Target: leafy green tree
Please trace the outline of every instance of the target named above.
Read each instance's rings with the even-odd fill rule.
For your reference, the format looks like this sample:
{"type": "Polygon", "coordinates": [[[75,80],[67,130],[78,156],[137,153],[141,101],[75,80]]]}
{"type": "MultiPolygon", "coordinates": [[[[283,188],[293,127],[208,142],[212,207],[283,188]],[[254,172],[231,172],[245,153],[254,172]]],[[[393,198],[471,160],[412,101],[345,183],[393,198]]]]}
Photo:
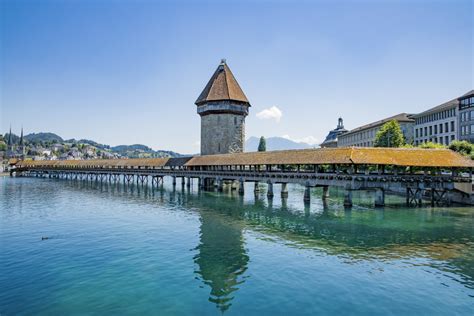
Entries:
{"type": "Polygon", "coordinates": [[[374,143],[374,147],[402,147],[405,143],[404,137],[399,124],[396,120],[391,120],[383,125],[376,135],[374,143]]]}
{"type": "Polygon", "coordinates": [[[266,150],[266,141],[264,137],[265,136],[261,136],[258,147],[258,151],[261,152],[265,152],[266,150]]]}
{"type": "Polygon", "coordinates": [[[6,143],[5,143],[2,141],[0,141],[0,151],[5,151],[7,150],[7,146],[6,143]]]}
{"type": "Polygon", "coordinates": [[[460,153],[464,155],[470,155],[474,154],[474,145],[467,141],[454,141],[449,145],[449,149],[460,153]]]}

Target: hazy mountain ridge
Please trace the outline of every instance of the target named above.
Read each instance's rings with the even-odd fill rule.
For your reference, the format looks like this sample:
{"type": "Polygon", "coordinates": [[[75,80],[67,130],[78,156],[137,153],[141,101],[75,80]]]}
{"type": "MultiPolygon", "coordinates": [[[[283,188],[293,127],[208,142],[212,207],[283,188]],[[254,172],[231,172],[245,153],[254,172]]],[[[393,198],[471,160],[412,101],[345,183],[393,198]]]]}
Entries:
{"type": "MultiPolygon", "coordinates": [[[[267,137],[266,140],[266,151],[280,150],[303,149],[311,148],[316,147],[306,143],[300,142],[296,142],[283,137],[267,137]]],[[[257,151],[260,138],[252,136],[246,140],[245,147],[245,151],[250,152],[257,151]]]]}
{"type": "MultiPolygon", "coordinates": [[[[98,143],[92,140],[84,139],[70,139],[66,140],[54,133],[46,132],[40,132],[38,133],[31,133],[24,136],[24,138],[26,145],[40,146],[49,148],[54,144],[73,144],[71,145],[83,144],[92,146],[100,150],[107,151],[118,154],[122,156],[131,158],[154,157],[180,157],[184,155],[172,151],[164,150],[155,150],[143,144],[123,145],[113,146],[98,143]]],[[[13,144],[19,144],[20,138],[19,136],[12,133],[12,140],[13,144]]],[[[5,142],[8,140],[9,133],[4,134],[5,142]]]]}

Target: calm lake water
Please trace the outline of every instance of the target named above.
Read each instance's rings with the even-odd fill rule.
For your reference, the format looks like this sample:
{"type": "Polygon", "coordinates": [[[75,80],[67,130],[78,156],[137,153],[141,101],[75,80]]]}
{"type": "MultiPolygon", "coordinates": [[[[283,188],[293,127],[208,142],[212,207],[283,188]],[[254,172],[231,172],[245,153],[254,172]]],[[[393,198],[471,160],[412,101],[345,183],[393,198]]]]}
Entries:
{"type": "Polygon", "coordinates": [[[474,209],[469,207],[433,208],[405,208],[402,197],[388,196],[386,208],[373,209],[371,194],[355,193],[353,210],[344,210],[342,195],[333,190],[326,204],[320,199],[321,191],[314,189],[310,206],[303,205],[303,187],[289,185],[289,199],[281,200],[276,186],[274,201],[268,201],[264,190],[255,198],[250,183],[243,198],[234,191],[219,192],[198,192],[195,183],[191,190],[183,189],[178,182],[175,192],[168,181],[162,190],[144,187],[89,183],[77,181],[28,178],[0,178],[0,315],[34,314],[53,315],[78,314],[133,314],[188,315],[192,314],[261,315],[333,314],[348,315],[472,315],[474,311],[474,209]]]}

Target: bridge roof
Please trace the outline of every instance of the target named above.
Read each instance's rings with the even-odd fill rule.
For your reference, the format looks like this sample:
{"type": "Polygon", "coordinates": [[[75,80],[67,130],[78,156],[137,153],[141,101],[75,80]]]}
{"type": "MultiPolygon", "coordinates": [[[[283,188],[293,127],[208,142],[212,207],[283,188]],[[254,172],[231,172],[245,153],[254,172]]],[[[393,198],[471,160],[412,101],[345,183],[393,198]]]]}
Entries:
{"type": "Polygon", "coordinates": [[[371,164],[424,167],[474,167],[474,161],[448,149],[393,148],[370,148],[349,147],[345,148],[328,148],[295,150],[242,153],[204,156],[195,156],[185,165],[190,166],[231,165],[286,164],[371,164]]]}
{"type": "Polygon", "coordinates": [[[23,161],[17,164],[18,167],[27,166],[37,166],[78,167],[110,167],[133,166],[143,166],[156,167],[165,166],[170,158],[145,158],[141,159],[102,159],[80,160],[51,160],[23,161]]]}
{"type": "Polygon", "coordinates": [[[41,166],[72,167],[92,168],[99,167],[138,167],[193,166],[247,165],[275,165],[286,164],[290,165],[317,164],[357,164],[408,166],[421,167],[444,167],[448,168],[459,167],[465,167],[474,168],[474,161],[448,149],[393,148],[370,148],[349,147],[345,148],[328,148],[278,151],[241,153],[175,158],[114,159],[79,160],[29,161],[20,161],[16,167],[41,166]]]}

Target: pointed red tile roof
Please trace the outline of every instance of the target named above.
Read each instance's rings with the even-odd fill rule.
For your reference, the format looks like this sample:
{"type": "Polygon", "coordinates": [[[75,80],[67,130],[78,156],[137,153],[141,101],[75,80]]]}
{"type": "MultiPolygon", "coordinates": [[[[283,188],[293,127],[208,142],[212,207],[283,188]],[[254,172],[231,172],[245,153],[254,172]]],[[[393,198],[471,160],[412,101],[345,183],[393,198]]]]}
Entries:
{"type": "Polygon", "coordinates": [[[230,69],[226,63],[223,59],[215,72],[198,98],[195,103],[196,105],[200,105],[210,101],[216,101],[229,100],[247,103],[248,106],[250,106],[249,102],[232,73],[230,69]]]}

